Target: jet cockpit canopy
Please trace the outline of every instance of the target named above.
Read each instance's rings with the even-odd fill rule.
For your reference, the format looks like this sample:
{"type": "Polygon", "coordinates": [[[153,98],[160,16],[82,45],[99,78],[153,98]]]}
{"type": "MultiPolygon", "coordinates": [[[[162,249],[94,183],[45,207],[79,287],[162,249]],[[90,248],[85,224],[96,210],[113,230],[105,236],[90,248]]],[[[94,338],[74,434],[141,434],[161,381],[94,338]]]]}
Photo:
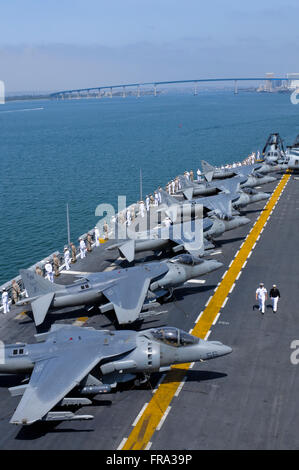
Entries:
{"type": "Polygon", "coordinates": [[[182,347],[191,345],[198,344],[199,339],[184,331],[177,328],[171,327],[162,327],[153,330],[152,333],[153,337],[157,340],[169,345],[177,347],[182,347]]]}

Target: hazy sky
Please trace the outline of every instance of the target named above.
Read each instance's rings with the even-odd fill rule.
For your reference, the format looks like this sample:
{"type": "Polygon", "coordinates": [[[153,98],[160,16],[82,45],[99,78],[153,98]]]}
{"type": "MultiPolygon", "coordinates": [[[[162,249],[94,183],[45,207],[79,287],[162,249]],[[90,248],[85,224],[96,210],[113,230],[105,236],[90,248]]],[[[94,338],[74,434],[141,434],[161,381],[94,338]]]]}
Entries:
{"type": "Polygon", "coordinates": [[[263,75],[266,71],[281,74],[288,72],[299,72],[299,0],[252,0],[248,3],[237,0],[105,0],[0,0],[0,79],[4,80],[7,92],[31,90],[41,91],[114,84],[142,81],[187,79],[211,77],[248,76],[263,75]]]}

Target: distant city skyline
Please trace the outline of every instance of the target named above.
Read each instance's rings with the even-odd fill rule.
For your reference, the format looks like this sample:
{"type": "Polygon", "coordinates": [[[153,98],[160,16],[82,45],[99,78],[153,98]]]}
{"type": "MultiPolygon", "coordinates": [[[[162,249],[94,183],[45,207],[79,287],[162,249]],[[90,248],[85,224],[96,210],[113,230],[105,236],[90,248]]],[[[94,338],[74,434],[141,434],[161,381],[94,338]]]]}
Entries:
{"type": "Polygon", "coordinates": [[[109,3],[93,0],[54,0],[41,2],[37,0],[10,0],[10,2],[1,2],[0,27],[0,80],[4,80],[7,93],[15,91],[48,91],[132,82],[174,80],[198,78],[263,75],[271,71],[277,76],[299,71],[299,35],[297,24],[299,6],[295,0],[252,1],[245,5],[235,0],[204,2],[189,0],[183,3],[176,0],[129,0],[125,1],[113,0],[109,3]]]}

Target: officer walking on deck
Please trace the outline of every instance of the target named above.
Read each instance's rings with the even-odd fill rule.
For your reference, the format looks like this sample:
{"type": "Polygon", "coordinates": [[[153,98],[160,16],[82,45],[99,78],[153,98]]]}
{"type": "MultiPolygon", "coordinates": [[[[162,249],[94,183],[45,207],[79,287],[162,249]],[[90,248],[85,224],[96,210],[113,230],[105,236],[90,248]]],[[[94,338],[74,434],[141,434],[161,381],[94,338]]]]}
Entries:
{"type": "Polygon", "coordinates": [[[2,291],[2,296],[1,296],[3,308],[3,312],[4,314],[8,313],[10,309],[9,308],[9,300],[8,293],[4,288],[2,291]]]}
{"type": "Polygon", "coordinates": [[[267,300],[267,291],[263,283],[260,283],[259,287],[256,291],[256,300],[258,300],[259,304],[259,309],[262,313],[263,315],[265,312],[265,300],[267,300]]]}
{"type": "Polygon", "coordinates": [[[270,297],[272,301],[273,314],[274,313],[276,313],[277,309],[278,300],[280,299],[280,293],[276,285],[274,283],[269,293],[270,297]]]}

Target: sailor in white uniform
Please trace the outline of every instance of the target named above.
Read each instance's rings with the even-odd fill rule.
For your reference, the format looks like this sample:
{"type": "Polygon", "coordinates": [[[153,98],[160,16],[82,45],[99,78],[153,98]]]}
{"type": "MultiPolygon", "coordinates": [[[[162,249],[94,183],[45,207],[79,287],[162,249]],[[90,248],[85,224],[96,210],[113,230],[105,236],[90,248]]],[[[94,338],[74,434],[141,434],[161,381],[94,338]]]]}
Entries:
{"type": "Polygon", "coordinates": [[[144,218],[145,212],[145,206],[143,201],[140,201],[139,206],[139,212],[141,217],[144,218]]]}
{"type": "Polygon", "coordinates": [[[66,270],[70,270],[70,253],[68,247],[65,247],[64,250],[64,259],[66,267],[66,270]]]}
{"type": "Polygon", "coordinates": [[[154,198],[155,200],[154,205],[157,206],[158,206],[159,202],[159,197],[157,191],[155,191],[154,194],[154,198]]]}
{"type": "Polygon", "coordinates": [[[169,227],[171,224],[171,219],[168,217],[166,217],[163,222],[163,224],[165,227],[169,227]]]}
{"type": "Polygon", "coordinates": [[[54,281],[54,277],[52,263],[51,265],[50,260],[48,260],[45,266],[46,274],[47,272],[46,277],[49,281],[53,283],[54,281]]]}
{"type": "Polygon", "coordinates": [[[8,313],[10,309],[9,308],[9,300],[8,293],[4,288],[2,291],[2,296],[1,296],[3,308],[3,312],[4,314],[8,313]]]}
{"type": "Polygon", "coordinates": [[[158,189],[158,201],[160,205],[162,202],[162,197],[161,192],[162,188],[160,186],[158,189]]]}
{"type": "Polygon", "coordinates": [[[197,181],[200,181],[201,177],[201,171],[198,167],[196,174],[197,172],[197,181]]]}
{"type": "Polygon", "coordinates": [[[265,309],[265,300],[267,300],[267,291],[263,283],[260,283],[259,287],[256,291],[256,300],[258,300],[259,304],[259,309],[264,315],[265,309]]]}
{"type": "Polygon", "coordinates": [[[86,257],[86,246],[84,241],[81,237],[79,240],[80,244],[79,242],[80,254],[80,258],[82,259],[86,257]]]}
{"type": "Polygon", "coordinates": [[[145,200],[146,206],[147,213],[150,209],[150,199],[148,195],[146,197],[146,202],[145,200]]]}

